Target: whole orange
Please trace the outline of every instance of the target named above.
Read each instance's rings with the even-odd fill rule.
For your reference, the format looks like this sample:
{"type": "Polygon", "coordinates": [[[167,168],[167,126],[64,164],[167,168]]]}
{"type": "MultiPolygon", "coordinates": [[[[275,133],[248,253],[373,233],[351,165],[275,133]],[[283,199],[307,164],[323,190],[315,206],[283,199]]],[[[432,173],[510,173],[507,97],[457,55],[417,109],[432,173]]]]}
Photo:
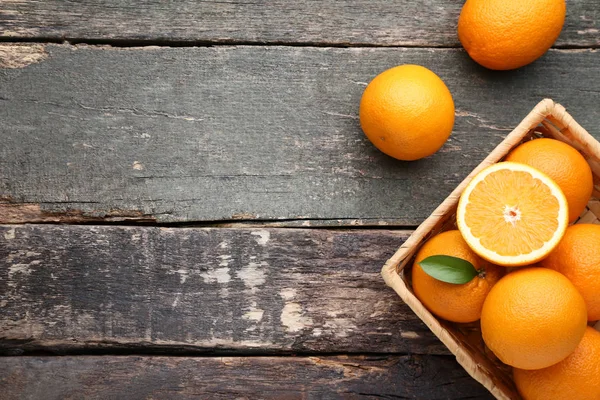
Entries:
{"type": "Polygon", "coordinates": [[[584,299],[571,282],[560,273],[546,268],[525,268],[510,273],[500,280],[492,289],[484,302],[481,319],[482,336],[486,345],[504,363],[517,368],[528,370],[546,368],[561,361],[574,351],[584,334],[587,324],[587,315],[584,299]]]}
{"type": "Polygon", "coordinates": [[[422,246],[415,259],[412,272],[412,281],[413,289],[417,297],[431,312],[444,319],[455,322],[467,323],[479,320],[484,300],[493,286],[502,276],[504,269],[489,263],[477,256],[469,247],[458,230],[450,230],[442,233],[432,238],[422,246]],[[418,263],[432,255],[446,255],[460,258],[470,262],[480,273],[469,282],[464,284],[453,284],[440,281],[428,275],[418,263]]]}
{"type": "Polygon", "coordinates": [[[566,12],[565,0],[467,0],[462,9],[458,22],[458,38],[472,59],[483,66],[495,70],[508,70],[518,68],[528,64],[540,57],[552,46],[558,37],[564,24],[566,12]]]}
{"type": "Polygon", "coordinates": [[[553,269],[564,275],[572,282],[582,295],[587,305],[588,317],[590,321],[600,320],[600,225],[584,224],[578,224],[569,227],[558,246],[552,251],[548,257],[541,262],[540,266],[553,269]]]}
{"type": "Polygon", "coordinates": [[[454,124],[455,110],[453,99],[446,85],[435,73],[424,67],[416,65],[402,65],[387,70],[375,77],[367,86],[362,96],[359,113],[361,127],[368,138],[379,150],[392,157],[406,161],[419,159],[431,155],[441,148],[450,135],[454,124]]]}
{"type": "Polygon", "coordinates": [[[564,360],[554,365],[544,369],[531,371],[518,369],[514,369],[513,374],[515,383],[524,400],[600,400],[600,333],[589,326],[575,351],[564,360]]]}
{"type": "Polygon", "coordinates": [[[572,222],[580,216],[590,199],[593,191],[593,177],[591,169],[583,156],[574,148],[558,140],[546,138],[542,138],[526,142],[517,147],[506,157],[506,161],[511,161],[526,164],[533,167],[546,174],[556,182],[566,197],[569,207],[569,221],[572,222]]]}

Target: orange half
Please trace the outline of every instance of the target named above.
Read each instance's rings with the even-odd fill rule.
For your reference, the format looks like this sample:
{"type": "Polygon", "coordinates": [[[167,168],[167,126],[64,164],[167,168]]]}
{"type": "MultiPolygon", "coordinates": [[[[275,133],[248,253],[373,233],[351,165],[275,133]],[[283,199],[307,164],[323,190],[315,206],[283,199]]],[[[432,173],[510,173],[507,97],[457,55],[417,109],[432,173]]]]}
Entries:
{"type": "Polygon", "coordinates": [[[493,263],[506,266],[521,266],[538,262],[546,256],[556,247],[563,236],[568,224],[568,207],[566,198],[556,183],[545,174],[527,165],[511,162],[500,162],[485,169],[475,176],[464,191],[459,201],[457,212],[457,225],[464,238],[473,251],[485,259],[493,263]]]}

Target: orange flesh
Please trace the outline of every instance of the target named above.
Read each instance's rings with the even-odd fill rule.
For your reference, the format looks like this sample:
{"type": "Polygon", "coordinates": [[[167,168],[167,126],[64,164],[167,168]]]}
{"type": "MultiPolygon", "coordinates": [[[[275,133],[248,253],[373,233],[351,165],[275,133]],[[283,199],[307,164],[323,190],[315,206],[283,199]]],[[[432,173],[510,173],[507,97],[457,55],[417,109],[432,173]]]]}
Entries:
{"type": "Polygon", "coordinates": [[[528,254],[541,247],[552,238],[558,228],[558,220],[560,205],[548,186],[528,173],[520,171],[501,170],[491,173],[473,189],[469,197],[464,220],[474,236],[480,239],[482,246],[493,249],[502,256],[516,256],[522,254],[528,254]]]}

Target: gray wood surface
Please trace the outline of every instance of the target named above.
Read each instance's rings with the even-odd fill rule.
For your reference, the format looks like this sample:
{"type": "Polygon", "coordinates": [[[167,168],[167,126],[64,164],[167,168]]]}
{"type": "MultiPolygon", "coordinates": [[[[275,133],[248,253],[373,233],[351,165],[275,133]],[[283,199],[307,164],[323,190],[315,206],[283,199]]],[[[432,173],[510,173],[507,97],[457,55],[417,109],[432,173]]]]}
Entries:
{"type": "Polygon", "coordinates": [[[0,351],[9,354],[40,350],[59,352],[125,349],[140,351],[269,353],[314,352],[399,352],[449,354],[444,347],[391,289],[386,287],[379,273],[381,267],[407,237],[407,232],[378,230],[220,229],[46,225],[0,226],[0,351]]]}
{"type": "Polygon", "coordinates": [[[47,1],[0,0],[0,42],[0,74],[0,225],[0,241],[0,356],[0,399],[80,398],[215,399],[358,399],[367,398],[487,399],[492,397],[459,366],[447,350],[378,275],[382,264],[419,224],[543,97],[560,101],[593,136],[600,139],[600,51],[600,12],[597,0],[568,1],[567,23],[553,50],[531,66],[512,72],[489,72],[471,61],[456,38],[456,23],[463,1],[421,0],[268,1],[152,0],[47,1]],[[382,155],[362,136],[357,115],[360,97],[367,83],[382,70],[403,63],[423,64],[440,75],[454,95],[457,119],[452,138],[436,156],[409,164],[382,155]],[[133,222],[150,226],[92,225],[88,224],[133,222]],[[296,229],[340,226],[377,229],[296,229]],[[25,225],[32,222],[85,225],[25,225]],[[44,43],[65,41],[96,46],[44,43]]]}
{"type": "Polygon", "coordinates": [[[137,219],[164,222],[295,219],[300,220],[338,220],[346,223],[412,225],[420,223],[447,195],[542,98],[549,97],[563,104],[595,137],[599,137],[600,102],[600,52],[593,50],[552,50],[540,61],[516,71],[503,73],[487,71],[475,65],[461,49],[317,48],[265,46],[170,48],[152,47],[122,49],[94,46],[49,45],[28,47],[32,53],[26,58],[22,47],[4,46],[4,54],[11,54],[10,68],[0,69],[0,200],[0,222],[67,221],[137,219]],[[366,83],[382,70],[404,62],[427,65],[447,82],[457,105],[457,120],[452,138],[437,155],[417,162],[399,162],[381,154],[363,137],[357,118],[358,104],[366,83]]]}
{"type": "MultiPolygon", "coordinates": [[[[172,1],[148,0],[85,0],[76,2],[59,0],[29,1],[22,0],[2,1],[0,13],[0,38],[95,39],[99,40],[180,41],[228,43],[280,43],[322,45],[333,44],[340,45],[459,46],[456,31],[458,16],[464,1],[454,0],[400,0],[396,1],[376,0],[331,0],[323,1],[307,0],[291,2],[285,0],[267,1],[237,1],[188,0],[172,1]]],[[[600,13],[597,0],[569,0],[566,24],[556,45],[587,47],[600,45],[600,13]]]]}
{"type": "Polygon", "coordinates": [[[0,358],[0,389],[3,400],[122,399],[276,399],[429,399],[493,399],[485,389],[469,377],[450,356],[407,356],[296,357],[208,358],[168,357],[93,357],[16,357],[0,358]]]}

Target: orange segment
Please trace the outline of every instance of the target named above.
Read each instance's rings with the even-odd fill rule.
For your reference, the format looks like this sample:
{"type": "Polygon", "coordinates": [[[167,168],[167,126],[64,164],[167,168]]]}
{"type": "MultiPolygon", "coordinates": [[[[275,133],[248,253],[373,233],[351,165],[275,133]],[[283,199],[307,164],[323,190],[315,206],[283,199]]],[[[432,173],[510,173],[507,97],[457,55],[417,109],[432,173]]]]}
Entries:
{"type": "Polygon", "coordinates": [[[547,176],[535,169],[525,165],[511,162],[501,162],[487,168],[474,177],[461,196],[457,212],[457,223],[460,231],[471,248],[480,256],[494,263],[507,266],[517,266],[530,264],[539,261],[552,251],[564,234],[568,223],[568,206],[564,195],[558,186],[547,176]]]}

